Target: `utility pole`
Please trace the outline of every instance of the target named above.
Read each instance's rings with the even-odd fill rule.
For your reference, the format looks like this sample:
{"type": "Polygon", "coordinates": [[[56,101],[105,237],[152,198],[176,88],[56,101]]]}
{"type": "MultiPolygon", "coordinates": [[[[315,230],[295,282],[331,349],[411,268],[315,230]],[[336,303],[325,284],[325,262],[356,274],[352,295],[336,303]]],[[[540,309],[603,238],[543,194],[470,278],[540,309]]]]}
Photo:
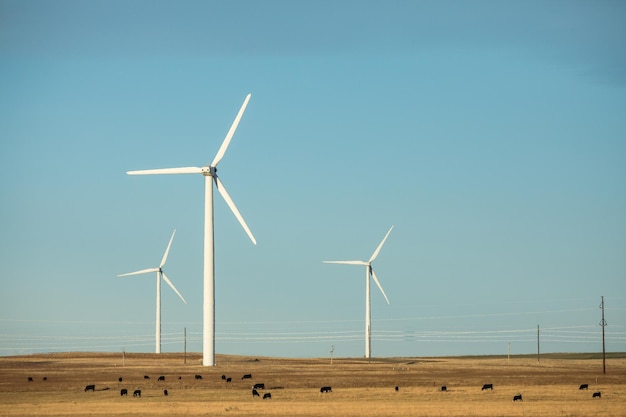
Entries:
{"type": "Polygon", "coordinates": [[[184,327],[184,365],[186,365],[186,360],[187,344],[186,327],[184,327]]]}
{"type": "Polygon", "coordinates": [[[539,325],[537,325],[537,357],[538,363],[540,360],[540,332],[539,325]]]}
{"type": "Polygon", "coordinates": [[[601,303],[600,307],[602,311],[602,318],[600,324],[602,328],[602,350],[603,356],[602,354],[603,366],[603,373],[605,376],[606,372],[606,368],[605,353],[606,355],[605,346],[605,328],[607,324],[605,320],[604,307],[604,296],[601,296],[601,303]]]}
{"type": "Polygon", "coordinates": [[[332,366],[333,359],[334,345],[331,345],[330,352],[330,363],[332,366]]]}
{"type": "Polygon", "coordinates": [[[507,349],[507,363],[510,363],[510,342],[508,342],[507,349]]]}

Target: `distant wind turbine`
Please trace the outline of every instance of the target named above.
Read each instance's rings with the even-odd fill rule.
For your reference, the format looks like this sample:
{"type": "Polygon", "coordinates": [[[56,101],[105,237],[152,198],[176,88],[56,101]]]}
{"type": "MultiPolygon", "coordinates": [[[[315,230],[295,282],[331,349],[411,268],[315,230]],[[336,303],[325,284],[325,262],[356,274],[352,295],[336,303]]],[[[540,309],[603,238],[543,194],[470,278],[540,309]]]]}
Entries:
{"type": "Polygon", "coordinates": [[[203,308],[203,366],[215,366],[215,319],[214,248],[214,227],[213,204],[213,182],[231,210],[251,240],[256,246],[256,241],[239,211],[217,175],[217,166],[223,157],[234,134],[251,96],[248,94],[228,132],[212,163],[202,167],[188,167],[130,171],[126,174],[133,175],[172,174],[202,174],[205,178],[205,204],[204,235],[203,308]]]}
{"type": "Polygon", "coordinates": [[[390,303],[371,265],[376,258],[394,226],[393,224],[368,261],[322,261],[325,263],[343,264],[352,265],[360,265],[366,267],[366,306],[365,329],[365,358],[371,358],[371,308],[370,285],[370,275],[377,285],[388,304],[390,303]]]}
{"type": "Polygon", "coordinates": [[[178,290],[174,287],[173,283],[169,280],[162,268],[165,265],[176,230],[174,230],[160,264],[158,267],[145,269],[139,271],[118,275],[120,277],[143,274],[153,272],[157,272],[156,310],[156,353],[161,353],[161,279],[163,279],[174,291],[181,299],[186,304],[185,300],[178,290]]]}

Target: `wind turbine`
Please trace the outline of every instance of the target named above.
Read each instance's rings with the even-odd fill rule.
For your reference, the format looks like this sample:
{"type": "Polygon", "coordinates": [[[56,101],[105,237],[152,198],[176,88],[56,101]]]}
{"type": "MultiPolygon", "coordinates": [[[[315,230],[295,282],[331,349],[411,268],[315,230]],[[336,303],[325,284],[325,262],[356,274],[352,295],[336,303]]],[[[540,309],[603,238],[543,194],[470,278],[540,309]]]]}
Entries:
{"type": "Polygon", "coordinates": [[[368,261],[322,261],[325,263],[356,265],[366,266],[366,306],[365,329],[365,358],[371,358],[371,308],[370,285],[370,275],[377,285],[388,304],[390,303],[371,265],[376,258],[394,226],[393,224],[368,261]]]}
{"type": "Polygon", "coordinates": [[[172,288],[185,304],[187,303],[178,290],[174,287],[173,283],[169,280],[162,268],[165,265],[176,230],[174,230],[162,259],[158,267],[145,269],[134,272],[118,275],[120,277],[143,274],[153,272],[157,272],[156,310],[156,353],[161,353],[161,278],[172,288]]]}
{"type": "Polygon", "coordinates": [[[205,178],[205,207],[204,230],[203,306],[203,366],[215,366],[215,322],[214,245],[213,187],[213,183],[251,240],[256,246],[256,240],[247,225],[221,181],[217,175],[217,166],[223,157],[226,151],[252,94],[248,94],[214,159],[210,164],[202,167],[189,167],[128,171],[128,175],[175,174],[202,174],[205,178]]]}

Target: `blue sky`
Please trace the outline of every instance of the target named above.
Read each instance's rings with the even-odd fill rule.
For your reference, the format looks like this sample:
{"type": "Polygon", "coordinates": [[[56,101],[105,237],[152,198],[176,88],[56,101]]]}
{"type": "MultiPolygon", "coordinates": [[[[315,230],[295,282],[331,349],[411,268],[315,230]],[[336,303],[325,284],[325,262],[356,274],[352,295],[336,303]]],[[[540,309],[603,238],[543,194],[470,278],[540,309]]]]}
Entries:
{"type": "Polygon", "coordinates": [[[259,243],[253,246],[221,198],[215,195],[217,353],[305,357],[342,356],[362,356],[365,301],[364,268],[323,264],[323,260],[368,259],[390,226],[396,225],[374,265],[391,304],[372,286],[372,356],[409,356],[507,353],[535,353],[537,324],[544,352],[601,351],[600,298],[605,295],[608,351],[626,351],[626,4],[616,1],[385,1],[184,1],[0,1],[0,276],[0,355],[66,350],[154,351],[155,277],[115,277],[119,274],[158,265],[173,229],[177,230],[165,271],[189,303],[185,306],[167,286],[163,286],[163,351],[183,351],[183,330],[187,328],[187,350],[201,352],[203,179],[199,176],[129,177],[127,170],[207,165],[213,158],[247,93],[253,95],[220,169],[220,176],[259,243]]]}

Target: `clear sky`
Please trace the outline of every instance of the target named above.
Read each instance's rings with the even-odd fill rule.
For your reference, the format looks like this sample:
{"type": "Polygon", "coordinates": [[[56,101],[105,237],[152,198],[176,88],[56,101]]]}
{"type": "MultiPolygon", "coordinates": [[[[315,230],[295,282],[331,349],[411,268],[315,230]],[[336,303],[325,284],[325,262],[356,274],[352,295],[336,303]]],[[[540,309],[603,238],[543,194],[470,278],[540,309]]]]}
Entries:
{"type": "Polygon", "coordinates": [[[602,351],[599,302],[605,295],[608,351],[626,351],[626,5],[618,1],[60,1],[0,0],[0,355],[65,350],[154,352],[155,274],[120,278],[115,275],[158,265],[173,229],[178,229],[164,270],[188,302],[185,306],[169,287],[163,286],[163,352],[182,351],[186,327],[188,351],[201,352],[203,205],[203,178],[195,175],[128,177],[127,170],[205,165],[211,162],[247,93],[253,96],[220,167],[220,176],[259,243],[254,247],[218,193],[215,199],[217,353],[305,357],[343,357],[364,355],[365,268],[321,263],[325,260],[367,260],[391,225],[395,226],[373,267],[391,303],[372,286],[372,356],[452,355],[536,352],[538,324],[543,352],[602,351]]]}

